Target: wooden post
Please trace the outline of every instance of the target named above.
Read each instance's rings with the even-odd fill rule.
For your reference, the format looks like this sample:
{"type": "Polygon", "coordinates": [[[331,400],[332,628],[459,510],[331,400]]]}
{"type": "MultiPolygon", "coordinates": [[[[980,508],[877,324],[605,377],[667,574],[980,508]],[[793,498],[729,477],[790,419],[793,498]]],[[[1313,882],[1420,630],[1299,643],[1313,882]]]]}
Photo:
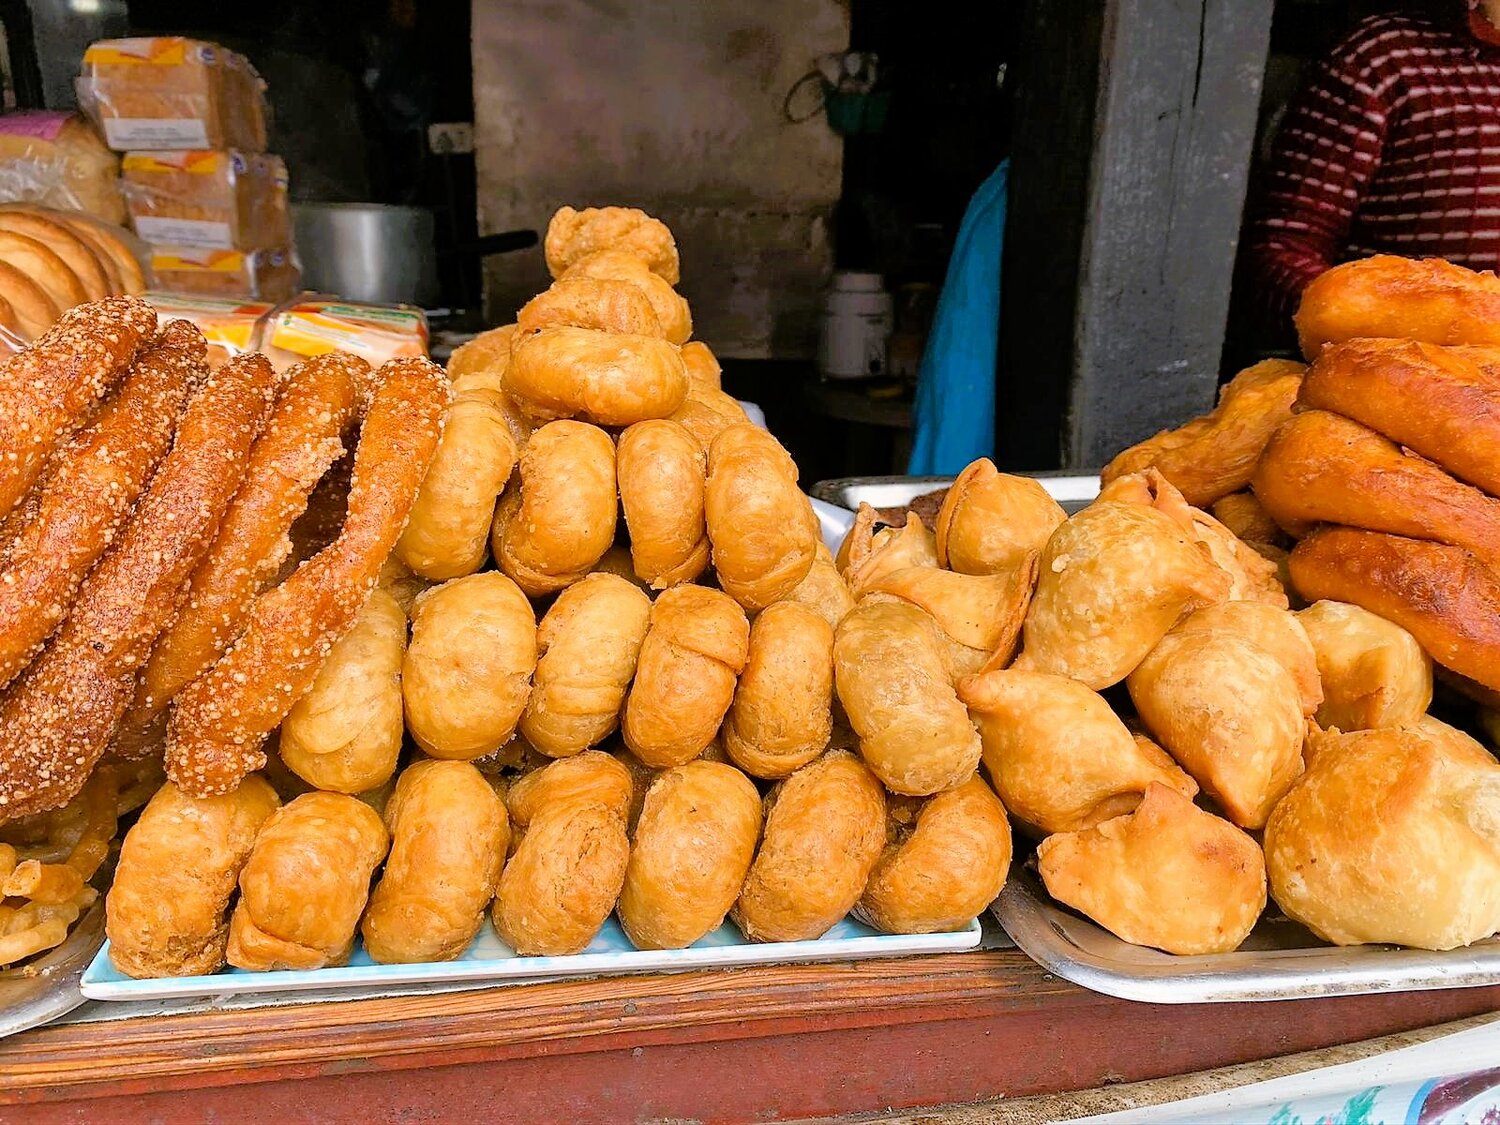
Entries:
{"type": "Polygon", "coordinates": [[[1096,469],[1123,447],[1208,409],[1213,399],[1274,0],[1029,0],[1020,47],[1016,128],[1004,266],[997,430],[999,456],[1008,467],[1096,469]]]}

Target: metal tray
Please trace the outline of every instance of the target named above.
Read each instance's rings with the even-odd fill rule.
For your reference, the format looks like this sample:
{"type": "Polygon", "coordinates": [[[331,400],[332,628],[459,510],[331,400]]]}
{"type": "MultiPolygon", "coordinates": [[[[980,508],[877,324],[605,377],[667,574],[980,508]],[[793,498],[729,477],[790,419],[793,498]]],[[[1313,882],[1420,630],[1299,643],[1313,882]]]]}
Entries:
{"type": "MultiPolygon", "coordinates": [[[[813,498],[853,511],[863,502],[878,508],[905,506],[915,497],[952,485],[954,478],[945,476],[863,476],[830,479],[815,483],[809,491],[813,498]]],[[[1095,498],[1099,490],[1098,474],[1040,472],[1019,474],[1037,479],[1049,493],[1071,514],[1095,498]]]]}
{"type": "Polygon", "coordinates": [[[1169,1004],[1270,1001],[1388,992],[1500,985],[1500,938],[1491,938],[1460,950],[1435,952],[1387,946],[1336,947],[1321,942],[1304,928],[1274,915],[1263,919],[1240,950],[1228,954],[1181,956],[1129,944],[1095,924],[1053,902],[1028,864],[1018,863],[991,910],[1018,947],[1047,970],[1068,981],[1105,994],[1136,1001],[1169,1004]]]}
{"type": "Polygon", "coordinates": [[[15,968],[0,971],[0,1038],[47,1023],[79,1007],[86,1000],[80,989],[80,981],[104,941],[104,901],[102,896],[81,918],[61,945],[15,968]]]}

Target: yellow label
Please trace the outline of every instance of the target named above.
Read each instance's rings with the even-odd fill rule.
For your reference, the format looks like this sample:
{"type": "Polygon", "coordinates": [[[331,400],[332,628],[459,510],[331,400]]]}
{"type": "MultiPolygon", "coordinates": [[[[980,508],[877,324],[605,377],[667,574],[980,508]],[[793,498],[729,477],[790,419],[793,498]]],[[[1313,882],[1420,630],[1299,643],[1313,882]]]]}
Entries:
{"type": "Polygon", "coordinates": [[[180,152],[133,152],[125,154],[121,168],[126,172],[167,174],[183,172],[206,175],[216,172],[224,154],[214,151],[184,151],[180,152]]]}
{"type": "Polygon", "coordinates": [[[188,40],[178,37],[158,37],[109,40],[94,43],[87,48],[84,57],[84,65],[181,65],[186,61],[188,40]]]}
{"type": "Polygon", "coordinates": [[[425,318],[416,312],[339,303],[307,302],[284,311],[274,320],[269,345],[305,356],[316,356],[339,350],[367,356],[425,356],[427,337],[425,318]]]}
{"type": "Polygon", "coordinates": [[[167,251],[157,250],[152,253],[152,267],[155,272],[174,271],[229,273],[239,273],[244,270],[248,256],[246,252],[233,250],[167,251]]]}

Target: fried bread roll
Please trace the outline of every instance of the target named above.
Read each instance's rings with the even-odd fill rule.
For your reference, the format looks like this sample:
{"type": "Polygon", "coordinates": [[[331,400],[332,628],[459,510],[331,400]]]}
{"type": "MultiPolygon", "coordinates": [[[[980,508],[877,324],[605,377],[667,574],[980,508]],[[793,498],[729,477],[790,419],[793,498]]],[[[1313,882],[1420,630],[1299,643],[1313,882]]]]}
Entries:
{"type": "Polygon", "coordinates": [[[67,312],[31,347],[0,363],[0,401],[4,406],[7,425],[0,429],[0,516],[7,515],[36,480],[53,449],[87,419],[95,406],[124,375],[139,348],[157,334],[157,313],[145,301],[123,298],[96,302],[67,312]]]}
{"type": "Polygon", "coordinates": [[[1365,425],[1438,464],[1462,480],[1500,496],[1500,339],[1498,335],[1489,348],[1447,348],[1407,340],[1353,339],[1328,348],[1310,368],[1299,395],[1299,406],[1339,413],[1365,425]]]}
{"type": "Polygon", "coordinates": [[[545,328],[566,326],[626,335],[663,336],[661,324],[649,299],[640,287],[628,281],[577,276],[561,278],[521,308],[517,316],[517,339],[523,338],[545,328]]]}
{"type": "Polygon", "coordinates": [[[1121,681],[1187,611],[1226,599],[1232,580],[1167,514],[1139,504],[1101,499],[1068,519],[1053,535],[1041,555],[1039,580],[1023,629],[1025,654],[1037,671],[1070,676],[1097,690],[1121,681]]]}
{"type": "Polygon", "coordinates": [[[397,602],[383,590],[375,590],[350,631],[331,650],[310,691],[294,705],[281,725],[278,753],[287,767],[315,788],[348,794],[359,794],[378,787],[394,774],[404,734],[401,676],[407,636],[407,617],[397,602]]]}
{"type": "Polygon", "coordinates": [[[976,775],[960,786],[917,803],[912,821],[890,823],[889,842],[872,872],[855,912],[862,920],[887,933],[925,933],[958,930],[983,913],[1005,885],[1012,855],[1011,832],[1003,805],[983,779],[976,775]]]}
{"type": "Polygon", "coordinates": [[[619,491],[636,574],[657,590],[695,579],[708,566],[709,548],[704,510],[706,482],[706,453],[695,437],[677,423],[666,420],[650,420],[634,424],[620,436],[617,453],[619,491]]]}
{"type": "Polygon", "coordinates": [[[457,391],[432,465],[413,504],[410,520],[396,547],[396,553],[414,573],[438,582],[471,574],[480,569],[485,561],[496,503],[510,477],[518,456],[518,446],[507,420],[502,393],[485,388],[473,387],[457,391]]]}
{"type": "Polygon", "coordinates": [[[469,761],[493,752],[510,740],[531,692],[531,678],[537,664],[536,621],[532,607],[518,587],[501,573],[488,572],[457,579],[422,594],[413,605],[411,639],[403,667],[402,684],[407,726],[418,745],[432,757],[469,761]]]}
{"type": "Polygon", "coordinates": [[[731,917],[751,941],[793,941],[818,939],[848,914],[858,901],[885,844],[885,794],[876,778],[865,765],[847,751],[833,751],[779,782],[766,801],[767,813],[761,842],[731,917]]]}
{"type": "Polygon", "coordinates": [[[1321,274],[1305,287],[1294,319],[1304,355],[1316,359],[1325,345],[1357,338],[1383,337],[1439,344],[1500,345],[1500,280],[1490,273],[1473,271],[1438,258],[1414,259],[1389,255],[1377,255],[1335,266],[1321,274]]]}
{"type": "Polygon", "coordinates": [[[188,578],[206,553],[222,514],[242,480],[251,446],[271,408],[276,375],[263,356],[249,355],[230,361],[203,381],[180,419],[172,450],[162,462],[134,515],[110,550],[82,584],[68,619],[41,655],[13,685],[0,713],[0,817],[7,818],[61,806],[75,795],[105,750],[133,695],[136,678],[157,636],[181,606],[188,578]]]}
{"type": "Polygon", "coordinates": [[[690,394],[709,391],[722,391],[722,369],[720,363],[706,344],[701,341],[690,341],[682,345],[681,352],[690,383],[690,394]]]}
{"type": "Polygon", "coordinates": [[[662,332],[668,342],[680,345],[687,342],[692,332],[692,321],[688,302],[678,294],[670,283],[633,254],[616,250],[601,250],[579,259],[570,266],[565,276],[569,278],[590,278],[626,281],[640,288],[652,305],[662,332]]]}
{"type": "Polygon", "coordinates": [[[1308,411],[1299,414],[1277,431],[1257,469],[1254,484],[1257,496],[1281,525],[1296,528],[1326,522],[1447,543],[1468,549],[1493,566],[1500,562],[1500,501],[1457,481],[1428,460],[1403,453],[1394,443],[1359,423],[1325,411],[1308,411]]]}
{"type": "Polygon", "coordinates": [[[724,593],[694,585],[680,585],[663,592],[651,608],[647,633],[641,645],[634,682],[627,697],[621,727],[626,744],[644,764],[659,768],[682,764],[698,756],[712,740],[732,702],[737,678],[747,662],[750,628],[743,609],[724,593]]]}
{"type": "Polygon", "coordinates": [[[857,511],[855,521],[840,546],[835,562],[857,602],[882,575],[911,567],[938,567],[935,536],[915,513],[908,513],[905,525],[899,529],[889,527],[874,531],[878,513],[870,506],[862,503],[857,511]]]}
{"type": "Polygon", "coordinates": [[[986,673],[960,681],[959,694],[977,725],[983,742],[985,766],[1004,805],[1020,822],[1039,834],[1081,830],[1132,810],[1149,784],[1162,783],[1190,798],[1198,792],[1196,783],[1149,739],[1133,735],[1102,698],[1079,682],[1060,676],[1013,669],[986,673]]]}
{"type": "Polygon", "coordinates": [[[1489,688],[1500,691],[1500,577],[1469,552],[1453,546],[1340,527],[1328,527],[1315,532],[1296,546],[1289,561],[1292,578],[1300,593],[1310,601],[1328,599],[1353,603],[1407,629],[1437,662],[1489,688]]]}
{"type": "Polygon", "coordinates": [[[605,426],[627,426],[646,419],[668,417],[681,406],[687,395],[687,375],[676,346],[657,336],[619,334],[566,326],[543,329],[527,337],[517,336],[504,377],[504,390],[536,419],[578,418],[605,426]]]}
{"type": "Polygon", "coordinates": [[[784,777],[819,756],[829,744],[832,720],[834,630],[812,610],[792,602],[774,604],[758,614],[750,629],[748,658],[735,691],[734,700],[721,731],[722,744],[731,761],[753,776],[772,779],[784,777]]]}
{"type": "Polygon", "coordinates": [[[930,567],[914,567],[885,573],[865,586],[868,598],[889,597],[915,605],[927,612],[939,626],[953,677],[974,674],[987,665],[1008,666],[1015,652],[1036,581],[1039,553],[1034,551],[1022,557],[1012,570],[985,575],[964,574],[930,567]]]}
{"type": "Polygon", "coordinates": [[[1288,541],[1278,525],[1251,491],[1234,492],[1214,502],[1210,512],[1231,534],[1259,551],[1264,545],[1280,546],[1288,541]]]}
{"type": "MultiPolygon", "coordinates": [[[[384,591],[394,599],[404,614],[409,614],[417,596],[432,586],[427,580],[415,575],[393,553],[383,565],[377,580],[377,589],[384,591]]],[[[307,555],[315,554],[319,547],[307,555]]]]}
{"type": "Polygon", "coordinates": [[[154,471],[171,446],[176,421],[203,371],[205,349],[202,335],[188,323],[177,320],[143,349],[120,387],[106,401],[98,416],[58,452],[46,477],[28,498],[28,507],[17,510],[15,531],[0,548],[5,557],[0,566],[0,689],[36,655],[42,643],[63,620],[81,583],[125,524],[154,471]]]}
{"type": "Polygon", "coordinates": [[[376,375],[377,388],[364,419],[354,461],[347,518],[337,539],[276,588],[257,598],[241,637],[222,658],[178,696],[172,714],[167,755],[169,775],[190,792],[205,794],[231,787],[262,762],[261,743],[312,684],[331,648],[353,625],[399,535],[436,448],[451,393],[441,370],[426,360],[406,358],[386,362],[376,375]]]}
{"type": "Polygon", "coordinates": [[[1230,820],[1241,827],[1258,829],[1303,769],[1302,749],[1305,721],[1296,683],[1278,659],[1230,627],[1169,634],[1127,679],[1131,698],[1147,728],[1222,807],[1230,820]]]}
{"type": "Polygon", "coordinates": [[[1309,769],[1273,812],[1266,830],[1265,845],[1272,895],[1287,914],[1333,944],[1392,943],[1437,950],[1458,948],[1500,930],[1500,764],[1469,739],[1466,747],[1417,729],[1399,727],[1343,734],[1332,732],[1312,736],[1309,769]]]}
{"type": "Polygon", "coordinates": [[[224,515],[210,551],[192,575],[184,608],[154,647],[120,740],[127,748],[163,716],[170,700],[218,659],[242,631],[254,598],[271,585],[292,552],[290,528],[307,509],[312,490],[344,452],[342,434],[354,420],[364,398],[370,371],[365,361],[343,353],[329,353],[297,365],[287,373],[263,433],[251,450],[243,483],[224,515]]]}
{"type": "Polygon", "coordinates": [[[769,432],[751,424],[724,429],[709,448],[705,511],[714,567],[722,589],[752,613],[786,597],[808,575],[820,536],[818,522],[809,502],[797,487],[797,468],[788,453],[769,432]]]}
{"type": "Polygon", "coordinates": [[[1355,605],[1324,599],[1297,614],[1312,645],[1325,698],[1315,715],[1319,726],[1346,732],[1401,725],[1425,715],[1433,696],[1432,663],[1414,636],[1399,626],[1355,605]]]}
{"type": "Polygon", "coordinates": [[[1266,904],[1266,869],[1261,849],[1249,835],[1196,806],[1188,798],[1166,786],[1152,782],[1134,811],[1085,830],[1049,836],[1038,845],[1038,868],[1048,890],[1057,900],[1074,907],[1125,941],[1183,955],[1226,953],[1238,948],[1256,924],[1266,904]]]}
{"type": "Polygon", "coordinates": [[[1278,425],[1290,417],[1305,368],[1300,364],[1284,360],[1266,360],[1240,372],[1222,388],[1215,410],[1175,430],[1163,432],[1121,453],[1102,470],[1101,479],[1106,484],[1121,476],[1154,467],[1182,493],[1191,505],[1201,508],[1246,487],[1262,451],[1278,425]]]}
{"type": "Polygon", "coordinates": [[[110,945],[110,960],[118,970],[134,978],[206,975],[223,967],[228,931],[225,915],[242,868],[249,855],[259,829],[281,803],[268,783],[254,775],[232,793],[201,800],[190,798],[169,782],[157,791],[123,841],[113,883],[106,901],[106,930],[110,945]]]}
{"type": "Polygon", "coordinates": [[[954,689],[938,627],[923,610],[906,603],[863,601],[839,624],[834,643],[835,684],[842,706],[860,740],[860,754],[877,777],[893,792],[909,795],[928,795],[959,785],[973,773],[981,757],[980,739],[954,689]]]}
{"type": "Polygon", "coordinates": [[[603,740],[615,729],[628,687],[633,677],[651,611],[651,600],[631,582],[611,574],[594,573],[562,592],[543,617],[536,632],[537,661],[532,692],[519,724],[520,733],[540,752],[556,759],[573,755],[603,740]]]}
{"type": "Polygon", "coordinates": [[[814,560],[806,578],[786,596],[786,601],[802,605],[814,611],[835,629],[846,614],[854,608],[855,600],[834,562],[833,556],[821,539],[816,546],[814,560]]]}
{"type": "Polygon", "coordinates": [[[563,420],[544,425],[533,434],[520,458],[519,485],[511,484],[495,514],[492,543],[497,564],[529,595],[537,597],[560,590],[586,575],[613,542],[618,504],[616,497],[616,450],[608,435],[597,427],[576,421],[563,420]]]}
{"type": "Polygon", "coordinates": [[[277,809],[261,828],[239,878],[241,894],[230,921],[226,958],[231,965],[248,970],[313,969],[345,963],[352,949],[354,934],[369,895],[371,877],[387,854],[390,838],[380,816],[365,803],[346,795],[312,791],[277,809]]]}
{"type": "Polygon", "coordinates": [[[670,285],[678,284],[680,271],[678,252],[670,230],[659,220],[638,209],[621,207],[587,208],[580,211],[564,205],[552,216],[545,236],[544,249],[548,268],[554,278],[560,278],[578,261],[601,251],[617,251],[633,255],[670,285]]]}
{"type": "Polygon", "coordinates": [[[612,546],[603,554],[590,572],[592,574],[598,573],[607,574],[622,578],[638,589],[650,595],[651,591],[649,584],[643,581],[635,572],[628,546],[617,544],[612,546]]]}
{"type": "Polygon", "coordinates": [[[508,324],[479,334],[455,349],[449,359],[446,369],[457,390],[461,389],[460,380],[464,386],[479,385],[494,390],[500,389],[504,369],[508,364],[514,339],[518,329],[517,324],[508,324]]]}
{"type": "Polygon", "coordinates": [[[991,460],[983,457],[967,466],[949,488],[937,517],[936,534],[937,555],[940,566],[960,573],[979,575],[1009,573],[1021,567],[1029,555],[1042,549],[1056,528],[1064,522],[1067,515],[1037,480],[999,473],[991,460]]]}
{"type": "Polygon", "coordinates": [[[360,927],[366,950],[374,961],[385,963],[414,963],[452,960],[462,954],[479,930],[503,867],[511,835],[506,806],[478,770],[463,762],[420,761],[402,772],[384,815],[392,843],[385,869],[371,896],[360,927]]]}
{"type": "Polygon", "coordinates": [[[612,757],[599,751],[586,751],[529,774],[511,787],[507,802],[513,822],[524,831],[499,880],[492,912],[497,932],[510,947],[524,955],[560,956],[579,952],[588,946],[614,907],[623,886],[630,847],[625,824],[632,793],[632,780],[627,769],[612,757]]]}
{"type": "Polygon", "coordinates": [[[7,301],[15,317],[17,334],[25,341],[39,340],[58,320],[62,312],[47,291],[24,272],[4,260],[0,260],[0,286],[7,296],[7,301]]]}
{"type": "Polygon", "coordinates": [[[757,788],[736,768],[715,762],[695,761],[667,770],[657,777],[647,792],[636,827],[619,903],[620,925],[637,949],[673,949],[686,947],[719,927],[739,896],[755,852],[761,828],[762,802],[757,788]]]}
{"type": "Polygon", "coordinates": [[[732,425],[750,423],[749,419],[739,402],[722,390],[720,365],[706,345],[699,341],[690,341],[682,345],[681,354],[689,380],[688,396],[670,419],[687,428],[706,450],[718,433],[732,425]]]}
{"type": "Polygon", "coordinates": [[[1178,636],[1194,634],[1228,634],[1240,636],[1272,656],[1287,671],[1296,687],[1303,715],[1310,717],[1319,709],[1324,697],[1318,656],[1301,618],[1291,612],[1261,603],[1246,601],[1230,601],[1196,610],[1175,627],[1171,635],[1178,636]]]}

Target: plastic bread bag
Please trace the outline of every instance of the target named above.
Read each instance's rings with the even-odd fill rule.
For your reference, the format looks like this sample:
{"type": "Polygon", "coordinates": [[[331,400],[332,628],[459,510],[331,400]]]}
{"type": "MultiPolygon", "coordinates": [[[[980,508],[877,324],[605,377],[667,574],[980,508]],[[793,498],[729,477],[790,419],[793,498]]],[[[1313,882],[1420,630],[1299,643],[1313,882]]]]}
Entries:
{"type": "Polygon", "coordinates": [[[106,271],[110,292],[120,294],[139,294],[147,288],[146,275],[149,265],[149,248],[126,227],[105,221],[85,212],[66,208],[47,207],[39,204],[0,202],[0,212],[16,211],[44,218],[63,226],[85,242],[106,271]]]}
{"type": "Polygon", "coordinates": [[[428,356],[429,328],[424,312],[412,305],[383,306],[354,303],[323,296],[305,296],[275,311],[262,342],[262,349],[278,370],[309,357],[337,350],[354,353],[376,366],[392,358],[428,356]]]}
{"type": "Polygon", "coordinates": [[[249,301],[153,291],[143,295],[157,310],[160,323],[164,325],[172,320],[185,319],[196,325],[208,341],[208,365],[214,369],[234,356],[260,350],[264,331],[275,305],[268,302],[249,301]]]}
{"type": "Polygon", "coordinates": [[[134,230],[147,243],[209,249],[263,250],[291,246],[292,232],[287,198],[288,176],[280,156],[256,153],[186,150],[130,152],[122,160],[122,185],[134,230]]]}
{"type": "Polygon", "coordinates": [[[126,211],[119,187],[119,162],[85,119],[76,114],[45,111],[27,111],[0,115],[0,201],[29,203],[85,212],[110,223],[123,223],[126,211]]]}
{"type": "Polygon", "coordinates": [[[117,150],[211,149],[262,152],[266,146],[268,113],[262,79],[245,57],[211,43],[179,37],[109,39],[92,43],[84,53],[83,73],[78,82],[79,104],[99,125],[108,146],[117,150]]]}
{"type": "Polygon", "coordinates": [[[154,288],[168,292],[218,297],[252,299],[275,303],[292,299],[300,290],[301,270],[295,255],[291,250],[279,249],[247,251],[170,246],[151,247],[150,260],[154,288]]]}

